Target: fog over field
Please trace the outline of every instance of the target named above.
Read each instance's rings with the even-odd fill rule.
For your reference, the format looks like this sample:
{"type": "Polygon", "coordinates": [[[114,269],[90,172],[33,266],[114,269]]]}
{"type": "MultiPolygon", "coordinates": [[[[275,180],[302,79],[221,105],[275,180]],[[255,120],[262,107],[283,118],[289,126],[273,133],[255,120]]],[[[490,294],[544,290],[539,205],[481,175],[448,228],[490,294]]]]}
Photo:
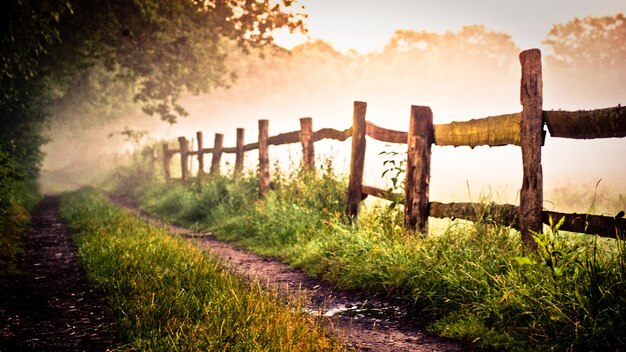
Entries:
{"type": "MultiPolygon", "coordinates": [[[[326,127],[345,129],[351,125],[353,100],[368,102],[367,119],[381,127],[407,131],[410,105],[426,105],[432,108],[435,125],[521,111],[519,87],[521,72],[518,55],[521,50],[508,34],[497,32],[483,26],[468,26],[453,32],[436,33],[405,30],[396,32],[384,47],[372,52],[340,51],[321,40],[310,41],[288,50],[280,48],[264,50],[262,59],[256,51],[247,56],[234,49],[229,54],[229,64],[238,77],[226,87],[217,89],[207,95],[185,95],[180,102],[190,114],[172,125],[144,115],[139,108],[120,103],[118,110],[92,112],[66,105],[56,112],[67,116],[56,120],[50,132],[51,141],[45,148],[44,174],[62,175],[59,170],[70,171],[78,165],[89,165],[70,176],[58,176],[73,185],[93,179],[91,172],[104,170],[112,154],[132,153],[138,146],[123,139],[119,132],[127,128],[148,133],[143,143],[170,139],[172,148],[178,135],[193,139],[197,130],[204,132],[205,147],[213,146],[213,133],[224,133],[224,146],[235,146],[235,128],[246,128],[246,143],[257,141],[257,119],[270,119],[270,135],[299,129],[299,117],[312,117],[314,130],[326,127]]],[[[626,196],[626,139],[574,140],[552,138],[548,135],[542,150],[546,209],[586,211],[590,207],[597,184],[598,211],[608,211],[623,204],[626,196]]],[[[478,200],[483,194],[500,203],[517,203],[522,177],[521,151],[519,147],[433,147],[430,199],[444,202],[478,200]]],[[[623,57],[602,67],[569,64],[546,46],[543,56],[543,110],[559,109],[572,110],[604,108],[626,103],[626,62],[623,57]]],[[[364,183],[381,187],[389,186],[381,177],[384,157],[379,155],[380,151],[404,151],[406,146],[391,146],[368,139],[364,183]]],[[[350,142],[316,143],[316,153],[319,159],[331,158],[338,171],[346,172],[349,159],[350,142]]],[[[272,164],[279,159],[284,168],[299,161],[299,144],[288,147],[271,147],[272,164]]],[[[254,169],[254,152],[247,154],[247,165],[254,169]]],[[[44,188],[55,188],[43,178],[44,188]]],[[[594,56],[590,46],[585,54],[594,56]]]]}

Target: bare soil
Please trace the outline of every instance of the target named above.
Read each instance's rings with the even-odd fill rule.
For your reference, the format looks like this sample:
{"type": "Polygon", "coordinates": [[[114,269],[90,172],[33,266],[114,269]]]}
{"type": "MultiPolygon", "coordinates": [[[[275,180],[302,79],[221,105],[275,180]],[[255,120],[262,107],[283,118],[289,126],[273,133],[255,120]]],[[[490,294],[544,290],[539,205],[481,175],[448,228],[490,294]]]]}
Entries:
{"type": "Polygon", "coordinates": [[[208,253],[219,258],[233,271],[252,281],[259,283],[284,294],[305,300],[305,311],[328,318],[329,325],[350,350],[386,352],[421,351],[437,351],[446,352],[475,350],[472,346],[435,336],[425,330],[426,317],[420,317],[418,313],[387,298],[369,294],[365,292],[341,290],[334,287],[331,283],[309,276],[301,270],[292,268],[278,260],[268,259],[246,251],[230,243],[217,240],[214,234],[198,232],[162,221],[137,209],[127,201],[116,199],[116,203],[136,215],[152,223],[168,227],[173,233],[186,237],[208,253]]]}
{"type": "Polygon", "coordinates": [[[32,218],[32,227],[25,235],[25,251],[21,256],[18,264],[21,273],[13,277],[0,279],[0,352],[19,351],[107,351],[116,344],[111,331],[113,320],[109,314],[108,305],[102,293],[89,288],[85,274],[78,260],[70,231],[60,220],[58,198],[46,197],[34,212],[32,218]]]}

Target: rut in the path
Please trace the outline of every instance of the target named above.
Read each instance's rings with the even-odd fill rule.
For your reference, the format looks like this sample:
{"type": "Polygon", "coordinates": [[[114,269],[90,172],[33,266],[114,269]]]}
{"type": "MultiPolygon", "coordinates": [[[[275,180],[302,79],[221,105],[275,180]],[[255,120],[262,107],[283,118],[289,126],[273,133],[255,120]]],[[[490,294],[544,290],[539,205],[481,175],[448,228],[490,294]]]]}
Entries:
{"type": "Polygon", "coordinates": [[[101,293],[93,291],[88,285],[84,272],[79,263],[69,229],[60,221],[58,198],[47,197],[40,204],[33,214],[32,227],[25,235],[25,252],[20,259],[19,266],[23,273],[18,279],[7,282],[0,282],[0,352],[21,351],[105,351],[115,345],[110,330],[113,320],[107,313],[107,303],[101,293]]]}

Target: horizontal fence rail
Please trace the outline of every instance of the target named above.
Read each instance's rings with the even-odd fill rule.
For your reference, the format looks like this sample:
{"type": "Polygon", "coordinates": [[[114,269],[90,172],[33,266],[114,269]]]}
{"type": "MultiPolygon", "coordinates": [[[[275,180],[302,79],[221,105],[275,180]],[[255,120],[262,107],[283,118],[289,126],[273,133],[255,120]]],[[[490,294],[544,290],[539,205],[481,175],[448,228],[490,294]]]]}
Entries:
{"type": "Polygon", "coordinates": [[[551,136],[574,139],[587,139],[621,137],[626,137],[626,107],[620,106],[617,107],[593,110],[569,111],[543,111],[543,119],[548,127],[551,136]]]}
{"type": "Polygon", "coordinates": [[[482,146],[486,146],[521,145],[520,129],[521,123],[521,113],[514,113],[460,122],[454,122],[447,124],[434,126],[435,139],[434,144],[441,146],[467,146],[471,147],[482,146]]]}
{"type": "MultiPolygon", "coordinates": [[[[520,145],[520,134],[521,113],[506,114],[445,124],[434,124],[435,137],[434,144],[438,146],[466,146],[470,147],[483,146],[494,147],[508,145],[520,145]]],[[[605,109],[573,111],[550,110],[542,112],[543,119],[552,137],[579,139],[619,138],[626,137],[626,106],[618,106],[605,109]]],[[[366,121],[366,132],[367,136],[380,141],[391,143],[406,144],[407,132],[388,129],[376,125],[370,121],[366,121]]],[[[333,139],[339,141],[344,141],[351,137],[352,129],[339,130],[328,128],[323,128],[313,133],[313,141],[317,142],[323,139],[333,139]]],[[[299,131],[293,131],[270,137],[270,145],[278,145],[291,144],[299,142],[299,131]]],[[[244,151],[258,150],[258,142],[244,145],[244,151]]],[[[222,153],[237,153],[237,147],[228,147],[222,149],[222,153]]],[[[203,148],[203,153],[208,154],[213,153],[214,148],[203,148]]],[[[175,154],[180,153],[180,149],[168,149],[168,154],[175,154]]],[[[188,155],[197,155],[199,151],[189,151],[188,155]]]]}
{"type": "Polygon", "coordinates": [[[170,166],[173,155],[180,154],[182,180],[190,177],[189,156],[198,156],[198,178],[204,174],[204,154],[212,154],[209,175],[218,174],[221,156],[225,153],[236,154],[234,177],[242,174],[244,153],[259,149],[259,195],[263,195],[270,189],[269,146],[301,143],[303,152],[302,165],[306,170],[314,170],[314,143],[326,139],[342,141],[352,138],[352,147],[346,205],[346,215],[357,218],[360,202],[370,195],[404,205],[404,224],[407,229],[425,233],[429,217],[495,222],[520,230],[523,242],[531,248],[536,247],[531,233],[540,233],[544,224],[556,223],[563,220],[560,230],[590,234],[613,238],[623,238],[626,231],[626,219],[619,217],[545,211],[543,207],[543,183],[541,167],[541,151],[545,138],[544,124],[552,137],[582,139],[626,137],[626,107],[619,106],[610,108],[585,111],[542,111],[541,55],[538,49],[532,49],[520,53],[522,71],[521,90],[522,112],[435,125],[430,107],[412,105],[408,132],[386,129],[366,120],[367,103],[354,101],[352,126],[344,130],[325,128],[314,131],[311,118],[300,118],[301,130],[268,136],[269,120],[259,120],[258,142],[244,144],[245,129],[238,127],[236,147],[223,147],[223,134],[215,134],[213,148],[204,148],[203,132],[196,132],[197,151],[190,150],[186,137],[178,137],[178,149],[170,149],[167,143],[163,144],[163,167],[166,180],[171,180],[170,166]],[[523,180],[519,206],[510,204],[452,203],[440,203],[429,200],[431,145],[444,146],[495,146],[514,145],[522,148],[523,180]],[[384,142],[408,145],[404,194],[396,193],[362,184],[367,137],[384,142]]]}
{"type": "MultiPolygon", "coordinates": [[[[520,226],[519,219],[519,207],[511,204],[481,203],[451,203],[429,202],[429,216],[436,218],[462,219],[476,222],[481,221],[493,222],[519,230],[520,226]]],[[[571,213],[565,213],[543,210],[542,215],[542,222],[547,225],[555,224],[563,218],[563,223],[558,230],[598,235],[602,237],[614,238],[618,235],[626,233],[626,218],[596,215],[571,213]]],[[[399,193],[393,193],[387,190],[363,185],[362,199],[372,196],[398,203],[404,202],[404,195],[399,193]]]]}
{"type": "MultiPolygon", "coordinates": [[[[521,113],[510,114],[488,117],[460,122],[453,122],[446,124],[440,124],[434,125],[434,144],[440,146],[467,146],[471,147],[482,146],[489,146],[493,147],[507,145],[520,145],[520,131],[521,113]]],[[[392,143],[407,143],[407,132],[391,130],[380,127],[368,121],[367,124],[367,135],[372,138],[380,141],[392,143]]]]}

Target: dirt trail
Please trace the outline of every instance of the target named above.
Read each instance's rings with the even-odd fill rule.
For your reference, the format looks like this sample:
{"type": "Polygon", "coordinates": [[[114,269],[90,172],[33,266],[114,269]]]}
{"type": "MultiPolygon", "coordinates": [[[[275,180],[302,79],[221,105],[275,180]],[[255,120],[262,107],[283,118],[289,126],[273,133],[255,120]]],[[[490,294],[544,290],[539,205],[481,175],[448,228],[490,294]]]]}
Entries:
{"type": "Polygon", "coordinates": [[[440,338],[424,331],[424,327],[415,323],[415,316],[408,317],[405,309],[395,306],[388,300],[361,292],[338,290],[328,283],[308,276],[301,270],[294,269],[278,261],[261,257],[238,248],[231,244],[217,240],[213,234],[197,232],[165,222],[138,210],[127,202],[116,200],[117,204],[136,215],[154,224],[168,227],[174,233],[183,236],[194,242],[204,250],[218,257],[235,272],[251,280],[257,280],[262,284],[291,295],[300,295],[306,298],[306,309],[312,313],[328,317],[333,329],[347,345],[351,349],[362,351],[391,352],[416,351],[440,351],[445,352],[474,350],[471,346],[440,338]]]}
{"type": "Polygon", "coordinates": [[[107,303],[100,292],[95,292],[89,288],[85,275],[79,263],[69,229],[60,221],[58,198],[46,197],[33,213],[32,227],[25,235],[25,251],[19,260],[19,266],[23,273],[18,279],[0,283],[0,351],[105,351],[114,345],[112,334],[109,332],[113,322],[112,318],[107,315],[107,303]]]}
{"type": "MultiPolygon", "coordinates": [[[[43,200],[33,215],[32,229],[25,235],[26,247],[19,264],[23,274],[20,279],[9,282],[0,282],[0,352],[23,351],[104,351],[116,346],[111,330],[113,323],[112,319],[107,313],[107,304],[102,294],[89,288],[83,271],[76,257],[76,248],[71,239],[70,231],[59,219],[58,198],[49,197],[43,200]]],[[[125,208],[149,221],[168,226],[173,232],[186,237],[208,252],[219,257],[236,272],[251,280],[257,280],[285,294],[297,295],[306,297],[306,309],[312,313],[328,317],[331,326],[350,349],[365,351],[464,351],[473,350],[469,346],[441,339],[425,332],[420,326],[413,324],[404,311],[382,298],[369,296],[359,292],[337,290],[328,283],[309,277],[301,271],[292,269],[280,262],[257,256],[215,239],[212,234],[193,232],[185,228],[169,225],[127,206],[125,208]]]]}

